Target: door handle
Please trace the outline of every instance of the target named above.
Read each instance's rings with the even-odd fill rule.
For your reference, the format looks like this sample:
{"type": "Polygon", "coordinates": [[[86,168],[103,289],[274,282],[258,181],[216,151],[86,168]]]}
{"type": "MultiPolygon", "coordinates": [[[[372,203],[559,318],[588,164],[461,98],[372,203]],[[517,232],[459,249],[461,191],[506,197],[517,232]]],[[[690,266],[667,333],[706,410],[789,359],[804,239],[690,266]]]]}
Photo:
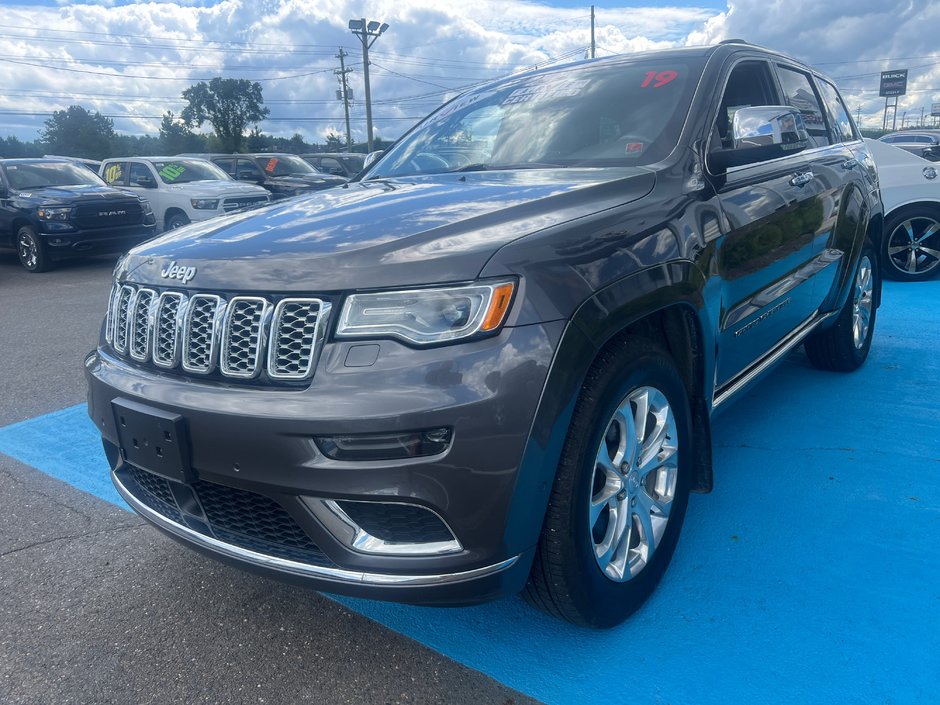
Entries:
{"type": "Polygon", "coordinates": [[[800,187],[804,186],[814,180],[815,177],[812,171],[795,174],[790,180],[789,183],[793,186],[800,187]]]}
{"type": "Polygon", "coordinates": [[[846,170],[850,170],[858,166],[858,162],[855,158],[844,161],[841,165],[842,169],[846,170]]]}

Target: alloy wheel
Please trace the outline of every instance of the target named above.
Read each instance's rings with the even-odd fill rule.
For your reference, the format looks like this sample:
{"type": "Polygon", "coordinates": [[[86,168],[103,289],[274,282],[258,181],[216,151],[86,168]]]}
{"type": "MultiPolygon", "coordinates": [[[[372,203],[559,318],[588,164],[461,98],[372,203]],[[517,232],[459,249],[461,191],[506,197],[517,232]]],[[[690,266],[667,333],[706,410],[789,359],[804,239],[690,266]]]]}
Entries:
{"type": "Polygon", "coordinates": [[[28,269],[33,270],[37,265],[39,254],[38,245],[34,238],[25,233],[19,233],[17,243],[18,253],[22,263],[28,269]]]}
{"type": "Polygon", "coordinates": [[[856,348],[861,349],[867,338],[870,326],[873,303],[873,293],[874,285],[871,259],[866,254],[860,262],[856,277],[853,298],[853,340],[856,348]]]}
{"type": "Polygon", "coordinates": [[[609,579],[624,583],[639,574],[651,559],[664,534],[675,494],[678,475],[678,440],[675,416],[664,394],[655,388],[646,386],[634,390],[622,401],[609,420],[596,454],[589,511],[589,527],[597,564],[609,579]]]}
{"type": "Polygon", "coordinates": [[[940,263],[940,222],[929,216],[915,216],[900,223],[890,234],[887,248],[889,261],[893,267],[902,273],[910,275],[923,275],[937,268],[940,263]]]}

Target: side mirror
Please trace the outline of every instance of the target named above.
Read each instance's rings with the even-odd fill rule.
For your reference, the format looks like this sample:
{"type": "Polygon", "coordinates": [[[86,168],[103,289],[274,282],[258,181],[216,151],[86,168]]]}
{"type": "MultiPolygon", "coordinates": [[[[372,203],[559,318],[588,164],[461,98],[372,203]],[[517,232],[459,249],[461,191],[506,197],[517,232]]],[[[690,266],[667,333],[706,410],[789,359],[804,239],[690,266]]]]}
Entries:
{"type": "Polygon", "coordinates": [[[794,154],[806,149],[811,143],[801,114],[796,110],[787,106],[757,106],[741,108],[734,113],[731,129],[733,144],[731,148],[714,151],[708,155],[708,160],[714,171],[722,172],[732,167],[753,164],[794,154]]]}
{"type": "Polygon", "coordinates": [[[368,153],[365,158],[363,169],[367,168],[375,162],[384,154],[384,150],[378,150],[368,153]]]}
{"type": "Polygon", "coordinates": [[[257,175],[258,174],[251,171],[241,171],[237,173],[237,180],[242,181],[247,181],[257,183],[261,183],[263,179],[257,175]]]}
{"type": "Polygon", "coordinates": [[[152,177],[146,176],[141,176],[136,179],[136,185],[146,188],[156,188],[156,184],[152,177]]]}

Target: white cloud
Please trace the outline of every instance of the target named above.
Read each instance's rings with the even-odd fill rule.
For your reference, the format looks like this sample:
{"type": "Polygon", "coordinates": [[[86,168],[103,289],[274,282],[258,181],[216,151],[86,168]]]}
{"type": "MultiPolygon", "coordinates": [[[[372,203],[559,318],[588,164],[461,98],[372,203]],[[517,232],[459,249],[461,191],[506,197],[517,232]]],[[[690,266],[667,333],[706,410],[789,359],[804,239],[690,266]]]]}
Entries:
{"type": "MultiPolygon", "coordinates": [[[[461,87],[561,57],[565,60],[581,58],[589,40],[588,8],[558,8],[528,0],[378,0],[366,4],[337,0],[180,0],[173,2],[61,2],[58,7],[34,7],[25,5],[0,7],[0,111],[47,113],[76,103],[109,115],[137,115],[136,119],[115,119],[118,131],[156,134],[159,117],[167,108],[178,114],[184,105],[178,95],[194,81],[218,75],[263,80],[264,95],[273,118],[262,125],[264,131],[288,136],[296,132],[321,141],[327,131],[344,131],[342,104],[335,99],[338,47],[346,47],[356,101],[352,108],[354,137],[364,138],[361,49],[345,25],[368,9],[368,18],[389,22],[390,28],[371,49],[375,124],[380,135],[393,138],[461,87]]],[[[724,13],[711,8],[716,0],[702,0],[703,7],[633,7],[597,9],[598,56],[739,37],[782,50],[821,66],[836,78],[872,74],[839,80],[853,110],[860,103],[866,113],[877,114],[882,104],[877,95],[877,72],[899,62],[836,64],[830,62],[931,55],[940,7],[920,0],[889,6],[881,0],[782,1],[778,0],[732,0],[724,13]]],[[[912,92],[940,86],[940,60],[910,59],[912,92]]],[[[0,115],[0,133],[35,139],[45,117],[0,115]]],[[[940,93],[919,92],[902,99],[902,112],[940,99],[940,93]]]]}

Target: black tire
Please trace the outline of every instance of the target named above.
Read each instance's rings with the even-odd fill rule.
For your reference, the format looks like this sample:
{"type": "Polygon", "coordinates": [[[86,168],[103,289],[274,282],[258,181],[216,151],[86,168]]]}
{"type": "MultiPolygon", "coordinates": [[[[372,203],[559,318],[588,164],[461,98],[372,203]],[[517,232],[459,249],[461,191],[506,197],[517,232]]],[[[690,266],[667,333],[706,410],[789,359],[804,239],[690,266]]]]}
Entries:
{"type": "Polygon", "coordinates": [[[666,350],[644,338],[626,336],[602,351],[588,374],[577,403],[555,479],[538,546],[524,597],[535,607],[574,624],[607,629],[621,623],[644,603],[661,579],[675,549],[688,502],[693,455],[690,404],[685,387],[666,350]],[[605,540],[598,537],[611,528],[612,514],[609,501],[624,502],[618,511],[631,507],[626,514],[632,528],[626,535],[625,551],[628,562],[635,538],[642,545],[642,537],[637,499],[624,499],[622,495],[642,492],[659,476],[652,473],[637,485],[634,471],[628,474],[618,494],[610,497],[594,525],[591,520],[591,501],[607,492],[607,487],[598,485],[596,476],[602,441],[608,448],[614,426],[614,413],[619,407],[637,411],[630,398],[645,388],[659,391],[672,411],[678,454],[672,456],[674,477],[667,522],[652,552],[631,577],[612,578],[605,572],[615,568],[613,560],[604,568],[594,549],[605,540]],[[608,525],[598,532],[606,510],[608,525]]]}
{"type": "Polygon", "coordinates": [[[881,289],[880,264],[872,246],[866,243],[854,272],[851,290],[835,324],[828,328],[814,333],[804,342],[804,348],[811,363],[816,367],[824,370],[848,372],[856,370],[864,363],[868,356],[874,332],[881,289]],[[857,306],[863,309],[867,306],[867,329],[857,337],[855,329],[857,306]],[[870,288],[866,297],[862,289],[862,280],[866,265],[870,272],[870,288]]]}
{"type": "Polygon", "coordinates": [[[21,265],[28,271],[32,273],[39,273],[48,271],[53,267],[53,263],[42,240],[38,236],[34,228],[30,225],[23,225],[17,229],[15,240],[16,249],[21,265]]]}
{"type": "Polygon", "coordinates": [[[164,231],[174,230],[184,226],[190,224],[190,219],[183,212],[175,212],[164,220],[164,231]]]}
{"type": "Polygon", "coordinates": [[[884,234],[880,255],[884,276],[899,281],[922,281],[935,277],[940,271],[940,256],[932,253],[940,253],[940,208],[923,205],[910,208],[905,208],[889,217],[885,225],[884,234]],[[916,242],[928,229],[933,229],[922,242],[916,242]]]}

